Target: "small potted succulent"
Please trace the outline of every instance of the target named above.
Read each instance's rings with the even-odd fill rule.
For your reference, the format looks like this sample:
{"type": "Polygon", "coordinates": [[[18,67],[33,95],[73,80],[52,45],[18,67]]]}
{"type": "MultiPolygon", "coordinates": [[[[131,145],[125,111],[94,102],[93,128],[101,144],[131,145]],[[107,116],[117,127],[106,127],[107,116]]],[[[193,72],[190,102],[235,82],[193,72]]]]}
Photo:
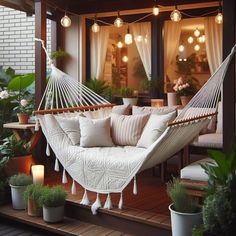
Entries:
{"type": "Polygon", "coordinates": [[[33,183],[32,178],[32,177],[28,175],[22,174],[24,173],[20,173],[16,175],[10,177],[9,182],[11,189],[12,205],[14,209],[25,209],[26,207],[24,199],[24,191],[25,191],[27,186],[33,183]]]}
{"type": "Polygon", "coordinates": [[[17,113],[18,118],[19,122],[19,124],[27,124],[29,119],[29,117],[32,113],[33,109],[34,109],[33,104],[30,103],[29,100],[25,99],[21,99],[19,105],[14,108],[14,109],[17,113]]]}
{"type": "Polygon", "coordinates": [[[139,99],[135,96],[134,95],[134,90],[131,88],[127,87],[123,87],[120,89],[120,93],[121,95],[123,100],[123,104],[126,105],[136,105],[138,100],[139,99]]]}
{"type": "Polygon", "coordinates": [[[67,193],[64,188],[60,186],[56,186],[51,188],[45,185],[42,196],[40,198],[40,204],[43,208],[43,217],[44,221],[50,223],[54,223],[62,221],[64,217],[64,209],[65,201],[67,194],[67,193]]]}
{"type": "Polygon", "coordinates": [[[169,209],[171,213],[171,217],[172,235],[175,236],[187,236],[192,235],[192,231],[195,226],[197,226],[201,225],[202,221],[202,210],[200,206],[188,195],[187,194],[185,187],[181,184],[180,180],[176,178],[172,178],[174,179],[168,183],[167,184],[167,193],[170,198],[171,198],[172,202],[172,203],[169,207],[169,209]]]}
{"type": "Polygon", "coordinates": [[[29,184],[24,192],[24,200],[27,207],[28,215],[31,216],[41,216],[42,214],[42,207],[40,207],[40,199],[43,194],[44,188],[41,184],[31,184],[30,186],[29,184]]]}

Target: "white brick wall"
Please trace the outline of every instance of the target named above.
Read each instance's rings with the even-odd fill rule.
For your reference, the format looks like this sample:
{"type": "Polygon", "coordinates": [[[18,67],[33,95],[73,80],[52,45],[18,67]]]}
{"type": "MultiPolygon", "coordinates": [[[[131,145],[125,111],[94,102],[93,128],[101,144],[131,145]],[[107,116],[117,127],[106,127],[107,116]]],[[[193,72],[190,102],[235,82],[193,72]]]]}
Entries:
{"type": "MultiPolygon", "coordinates": [[[[9,8],[4,7],[0,5],[0,65],[5,68],[11,67],[18,73],[29,73],[34,72],[35,60],[35,41],[34,43],[35,31],[34,23],[35,19],[33,15],[28,17],[27,18],[26,13],[9,8]]],[[[47,19],[47,48],[50,54],[51,50],[51,21],[47,19]]]]}

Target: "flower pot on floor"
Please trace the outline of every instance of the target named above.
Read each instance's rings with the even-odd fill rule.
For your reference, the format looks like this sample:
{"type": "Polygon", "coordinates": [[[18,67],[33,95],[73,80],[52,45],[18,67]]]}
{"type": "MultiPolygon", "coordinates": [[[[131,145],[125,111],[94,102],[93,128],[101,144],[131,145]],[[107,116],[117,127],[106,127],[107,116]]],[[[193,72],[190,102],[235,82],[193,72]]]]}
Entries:
{"type": "Polygon", "coordinates": [[[27,186],[16,186],[10,185],[11,189],[12,205],[14,210],[15,209],[19,210],[23,210],[27,207],[26,206],[23,195],[25,190],[27,186]]]}
{"type": "Polygon", "coordinates": [[[134,106],[137,105],[138,98],[136,97],[132,98],[123,98],[123,104],[126,105],[134,106]]]}
{"type": "Polygon", "coordinates": [[[49,207],[43,206],[43,218],[45,222],[52,223],[56,223],[62,221],[64,217],[64,204],[63,206],[53,207],[49,207]]]}
{"type": "Polygon", "coordinates": [[[195,226],[199,226],[202,222],[202,211],[200,207],[199,208],[199,212],[193,213],[184,213],[178,212],[173,209],[173,205],[172,203],[169,207],[169,209],[171,213],[171,222],[172,232],[172,236],[188,236],[192,235],[192,231],[194,227],[195,226]]]}
{"type": "Polygon", "coordinates": [[[28,124],[29,116],[27,113],[19,113],[17,114],[18,118],[19,124],[28,124]]]}

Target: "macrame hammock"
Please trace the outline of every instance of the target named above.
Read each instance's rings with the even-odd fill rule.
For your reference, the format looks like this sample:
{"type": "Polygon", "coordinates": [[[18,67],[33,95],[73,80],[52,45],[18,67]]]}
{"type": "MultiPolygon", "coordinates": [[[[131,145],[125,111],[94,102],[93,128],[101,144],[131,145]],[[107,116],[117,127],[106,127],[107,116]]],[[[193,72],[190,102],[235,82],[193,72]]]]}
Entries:
{"type": "Polygon", "coordinates": [[[79,82],[55,67],[49,57],[42,40],[36,39],[41,42],[51,65],[51,73],[43,96],[37,111],[35,111],[36,119],[36,131],[39,127],[39,122],[47,141],[46,155],[50,155],[50,147],[56,155],[55,166],[55,170],[59,172],[59,161],[63,168],[62,182],[67,183],[66,171],[70,175],[73,180],[72,187],[72,194],[76,194],[76,186],[75,182],[79,183],[84,189],[83,197],[80,203],[86,205],[90,204],[87,191],[97,192],[97,196],[96,200],[92,205],[91,209],[94,215],[98,208],[102,207],[99,194],[107,194],[107,198],[103,207],[109,209],[113,208],[110,193],[120,193],[120,198],[118,206],[121,209],[123,205],[123,199],[122,192],[129,183],[134,179],[133,193],[137,195],[137,189],[136,176],[139,172],[152,167],[165,161],[179,151],[196,137],[199,133],[209,122],[216,113],[221,91],[223,80],[230,62],[236,50],[236,46],[234,46],[231,52],[212,76],[184,108],[174,121],[169,125],[161,136],[148,148],[128,147],[102,147],[84,148],[77,145],[73,145],[56,120],[54,115],[71,116],[72,111],[75,115],[88,110],[101,110],[111,109],[112,105],[103,98],[95,93],[79,82]]]}

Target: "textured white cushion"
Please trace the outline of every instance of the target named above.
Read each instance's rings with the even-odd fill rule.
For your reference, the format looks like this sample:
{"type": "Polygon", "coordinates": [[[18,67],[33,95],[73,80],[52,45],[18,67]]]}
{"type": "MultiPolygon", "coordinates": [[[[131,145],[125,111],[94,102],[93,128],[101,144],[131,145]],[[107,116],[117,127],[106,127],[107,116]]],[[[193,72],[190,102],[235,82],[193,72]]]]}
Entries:
{"type": "Polygon", "coordinates": [[[219,133],[209,133],[211,134],[207,134],[199,135],[197,141],[194,141],[192,144],[191,142],[191,146],[203,147],[210,148],[222,148],[223,146],[223,134],[219,133]]]}
{"type": "Polygon", "coordinates": [[[161,115],[166,114],[171,112],[176,111],[177,107],[176,106],[172,107],[165,106],[163,107],[147,107],[149,106],[144,107],[132,106],[132,115],[150,114],[156,114],[161,115]]]}
{"type": "Polygon", "coordinates": [[[136,146],[137,143],[142,133],[142,131],[149,117],[149,115],[132,115],[130,116],[113,114],[111,115],[112,121],[112,136],[113,142],[117,145],[125,145],[136,146]]]}
{"type": "Polygon", "coordinates": [[[223,111],[222,102],[219,102],[218,107],[217,122],[216,133],[221,133],[222,135],[223,131],[223,126],[222,128],[223,124],[223,111]]]}
{"type": "Polygon", "coordinates": [[[208,176],[205,172],[204,169],[199,165],[208,162],[216,163],[210,158],[206,158],[195,162],[194,162],[187,166],[182,169],[181,170],[181,174],[180,172],[181,178],[182,178],[194,180],[201,181],[208,181],[208,176]]]}
{"type": "Polygon", "coordinates": [[[137,144],[138,147],[142,147],[147,148],[155,142],[161,135],[165,130],[167,127],[167,123],[172,121],[175,119],[176,113],[175,111],[164,115],[160,115],[152,114],[149,119],[146,125],[145,126],[140,139],[139,140],[137,144]]]}
{"type": "Polygon", "coordinates": [[[85,117],[92,119],[100,119],[105,118],[110,116],[111,112],[111,108],[100,108],[100,109],[92,111],[84,111],[83,113],[85,117]]]}
{"type": "Polygon", "coordinates": [[[80,146],[85,147],[92,147],[105,146],[110,147],[108,146],[113,146],[113,143],[110,134],[110,117],[102,119],[90,119],[86,117],[79,117],[81,135],[80,142],[80,146]]]}
{"type": "Polygon", "coordinates": [[[64,131],[71,141],[73,145],[76,145],[80,143],[80,131],[79,116],[77,117],[67,117],[59,116],[55,115],[55,117],[57,121],[62,129],[64,131]]]}
{"type": "Polygon", "coordinates": [[[112,114],[113,113],[121,115],[129,115],[130,113],[130,106],[129,104],[127,105],[119,105],[113,106],[112,110],[112,114]]]}

